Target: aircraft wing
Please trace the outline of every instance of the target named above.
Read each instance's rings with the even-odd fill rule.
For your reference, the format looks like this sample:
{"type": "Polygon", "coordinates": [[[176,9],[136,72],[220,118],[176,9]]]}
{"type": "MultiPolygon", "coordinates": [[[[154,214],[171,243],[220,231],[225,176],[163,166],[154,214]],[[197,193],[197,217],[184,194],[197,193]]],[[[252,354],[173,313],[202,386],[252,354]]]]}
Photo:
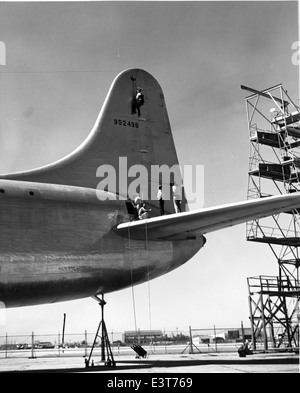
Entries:
{"type": "Polygon", "coordinates": [[[117,225],[116,232],[120,235],[126,237],[130,236],[133,239],[145,239],[147,230],[147,238],[150,240],[177,240],[192,238],[197,234],[203,235],[207,233],[246,222],[254,219],[258,219],[294,209],[300,208],[300,193],[268,197],[259,199],[207,208],[177,214],[173,214],[141,220],[124,223],[117,225]]]}

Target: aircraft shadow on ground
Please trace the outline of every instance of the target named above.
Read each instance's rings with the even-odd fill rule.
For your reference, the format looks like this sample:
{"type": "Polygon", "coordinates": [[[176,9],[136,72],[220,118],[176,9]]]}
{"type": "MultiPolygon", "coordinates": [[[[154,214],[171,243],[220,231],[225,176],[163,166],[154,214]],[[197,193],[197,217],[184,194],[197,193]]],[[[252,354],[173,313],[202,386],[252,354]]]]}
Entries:
{"type": "Polygon", "coordinates": [[[96,363],[95,366],[86,368],[86,367],[67,368],[26,370],[18,371],[9,371],[9,373],[14,373],[18,372],[27,373],[60,373],[101,372],[105,372],[114,370],[116,372],[124,370],[149,369],[154,368],[190,367],[194,366],[221,365],[256,365],[295,364],[299,364],[299,356],[291,357],[269,358],[251,358],[251,356],[246,358],[228,359],[219,359],[215,358],[203,359],[167,360],[132,360],[117,361],[115,367],[109,367],[102,364],[100,365],[96,363]]]}

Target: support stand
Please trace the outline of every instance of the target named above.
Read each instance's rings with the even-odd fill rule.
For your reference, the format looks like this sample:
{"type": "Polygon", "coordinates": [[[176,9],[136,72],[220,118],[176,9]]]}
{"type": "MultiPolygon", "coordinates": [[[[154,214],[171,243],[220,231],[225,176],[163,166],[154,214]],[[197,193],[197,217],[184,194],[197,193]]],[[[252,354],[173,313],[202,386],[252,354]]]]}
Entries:
{"type": "Polygon", "coordinates": [[[185,353],[185,352],[189,347],[189,354],[194,354],[193,348],[195,348],[200,354],[201,352],[201,350],[194,344],[189,343],[181,353],[181,354],[185,353]]]}
{"type": "Polygon", "coordinates": [[[198,352],[202,353],[201,352],[197,346],[193,343],[192,334],[192,330],[190,325],[189,327],[189,331],[190,341],[187,346],[183,351],[182,354],[186,351],[187,348],[190,348],[189,352],[190,354],[194,354],[193,347],[195,347],[198,351],[198,352]]]}
{"type": "Polygon", "coordinates": [[[102,299],[98,298],[97,296],[93,296],[94,299],[100,304],[101,308],[101,320],[98,327],[93,344],[91,350],[88,360],[84,361],[86,362],[86,367],[90,367],[90,362],[95,345],[98,337],[101,339],[101,361],[104,362],[104,365],[110,367],[114,367],[116,366],[111,348],[106,327],[104,319],[104,307],[106,303],[104,300],[104,296],[102,293],[102,299]],[[101,337],[99,334],[100,328],[102,328],[101,331],[101,337]],[[106,358],[106,353],[107,355],[107,361],[106,358]]]}

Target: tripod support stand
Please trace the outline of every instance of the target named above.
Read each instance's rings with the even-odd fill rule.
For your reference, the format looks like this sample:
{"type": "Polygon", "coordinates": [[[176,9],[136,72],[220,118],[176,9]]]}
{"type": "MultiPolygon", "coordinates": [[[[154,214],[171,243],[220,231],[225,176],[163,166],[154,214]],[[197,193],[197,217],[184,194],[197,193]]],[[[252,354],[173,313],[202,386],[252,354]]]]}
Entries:
{"type": "Polygon", "coordinates": [[[90,353],[88,360],[86,360],[86,366],[88,367],[90,366],[90,362],[95,345],[98,337],[101,339],[101,361],[104,362],[105,366],[111,367],[109,366],[115,367],[115,363],[108,336],[108,335],[104,319],[104,307],[106,303],[104,300],[104,296],[102,293],[101,298],[94,296],[92,297],[98,302],[101,307],[101,319],[98,327],[90,353]],[[99,333],[101,327],[101,335],[100,337],[99,333]],[[106,354],[107,356],[107,361],[106,358],[106,354]]]}

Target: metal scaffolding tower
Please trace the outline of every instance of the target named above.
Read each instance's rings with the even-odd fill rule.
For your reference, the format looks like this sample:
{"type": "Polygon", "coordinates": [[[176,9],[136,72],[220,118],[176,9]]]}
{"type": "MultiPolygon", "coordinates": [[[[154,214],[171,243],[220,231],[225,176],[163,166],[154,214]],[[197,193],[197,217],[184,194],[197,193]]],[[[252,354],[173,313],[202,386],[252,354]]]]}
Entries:
{"type": "MultiPolygon", "coordinates": [[[[262,276],[248,278],[250,318],[252,326],[253,349],[256,350],[259,340],[262,340],[264,350],[279,348],[299,349],[299,313],[300,291],[299,273],[300,259],[300,205],[299,208],[262,219],[252,221],[247,223],[247,240],[268,244],[272,251],[278,264],[278,277],[262,276]]],[[[261,92],[241,85],[242,89],[247,90],[254,93],[245,99],[250,140],[250,149],[248,185],[248,199],[261,198],[273,195],[300,192],[300,108],[292,101],[287,92],[281,84],[262,91],[261,92]]]]}

